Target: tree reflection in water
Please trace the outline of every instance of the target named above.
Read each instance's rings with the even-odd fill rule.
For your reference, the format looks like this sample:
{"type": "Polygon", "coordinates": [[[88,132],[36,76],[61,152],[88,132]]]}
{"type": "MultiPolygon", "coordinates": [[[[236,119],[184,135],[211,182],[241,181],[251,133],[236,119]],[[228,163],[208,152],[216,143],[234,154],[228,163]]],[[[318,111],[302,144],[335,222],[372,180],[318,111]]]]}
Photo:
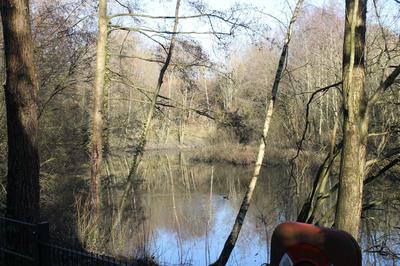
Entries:
{"type": "MultiPolygon", "coordinates": [[[[207,164],[190,161],[190,154],[176,153],[146,154],[140,166],[138,177],[127,183],[119,176],[126,177],[126,168],[114,166],[114,171],[104,187],[102,214],[98,226],[101,230],[98,246],[104,252],[119,257],[152,256],[162,265],[180,265],[184,264],[207,265],[216,259],[232,226],[252,169],[225,164],[207,164]]],[[[259,185],[256,190],[253,203],[236,247],[229,261],[229,265],[261,265],[269,260],[268,247],[273,229],[282,221],[295,220],[300,206],[306,195],[297,197],[293,188],[288,187],[288,174],[280,167],[269,167],[268,176],[261,176],[259,185]]],[[[364,214],[364,220],[361,245],[364,251],[364,265],[394,265],[398,262],[395,255],[400,253],[400,240],[399,215],[392,203],[387,202],[378,210],[370,210],[364,214]]],[[[381,193],[379,197],[388,196],[388,193],[381,193]]],[[[367,195],[376,197],[375,192],[367,195]]],[[[113,158],[114,161],[126,159],[113,158]]],[[[310,184],[302,184],[306,187],[310,184]]],[[[125,163],[115,163],[121,165],[125,163]]]]}

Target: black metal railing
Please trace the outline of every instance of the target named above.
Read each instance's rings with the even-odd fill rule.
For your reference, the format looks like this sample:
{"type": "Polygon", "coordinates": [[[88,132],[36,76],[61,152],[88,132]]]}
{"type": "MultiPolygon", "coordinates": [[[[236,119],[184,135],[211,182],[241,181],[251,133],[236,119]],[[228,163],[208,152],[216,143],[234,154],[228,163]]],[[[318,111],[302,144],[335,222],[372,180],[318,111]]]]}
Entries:
{"type": "Polygon", "coordinates": [[[37,257],[38,253],[36,249],[38,245],[32,245],[32,243],[37,243],[37,225],[12,219],[0,217],[0,261],[4,262],[4,265],[16,265],[27,266],[34,265],[38,259],[37,257]]]}
{"type": "Polygon", "coordinates": [[[71,266],[81,266],[85,265],[92,266],[98,265],[105,266],[110,266],[131,265],[126,262],[123,262],[114,258],[84,251],[73,250],[68,248],[63,247],[52,244],[43,244],[49,248],[52,265],[57,265],[64,266],[66,265],[71,266]]]}
{"type": "Polygon", "coordinates": [[[98,265],[105,266],[139,265],[137,263],[130,263],[107,256],[89,252],[83,249],[73,249],[64,247],[50,241],[49,228],[49,223],[33,224],[3,217],[0,217],[0,265],[15,266],[92,266],[98,265]]]}

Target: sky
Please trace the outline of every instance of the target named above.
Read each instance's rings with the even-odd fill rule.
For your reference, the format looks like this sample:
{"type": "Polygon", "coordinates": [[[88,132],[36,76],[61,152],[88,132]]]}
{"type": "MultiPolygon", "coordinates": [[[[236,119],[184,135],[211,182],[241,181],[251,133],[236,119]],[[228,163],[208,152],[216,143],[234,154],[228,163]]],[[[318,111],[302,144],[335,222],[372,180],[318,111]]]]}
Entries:
{"type": "MultiPolygon", "coordinates": [[[[255,12],[251,12],[251,14],[257,17],[257,23],[261,23],[270,28],[272,34],[276,34],[276,32],[284,34],[285,29],[274,19],[263,14],[263,13],[271,15],[280,20],[287,26],[296,3],[296,0],[203,0],[208,5],[210,9],[221,10],[226,10],[235,5],[235,4],[246,5],[250,5],[254,7],[255,12]]],[[[220,46],[216,45],[215,39],[211,36],[192,36],[201,43],[212,59],[212,60],[220,62],[225,60],[226,56],[226,51],[221,51],[220,46]]],[[[241,49],[245,49],[251,41],[248,34],[239,34],[232,43],[230,47],[232,53],[241,51],[241,49]]],[[[305,0],[304,5],[306,8],[311,6],[322,7],[326,0],[305,0]]],[[[181,28],[193,28],[192,24],[185,21],[181,21],[181,28]]],[[[208,26],[199,26],[196,28],[207,31],[208,26]]],[[[157,12],[163,12],[162,7],[160,6],[154,9],[157,12]]],[[[174,8],[175,1],[171,1],[172,8],[174,8]]]]}
{"type": "MultiPolygon", "coordinates": [[[[294,7],[296,0],[199,0],[206,4],[212,10],[227,10],[236,4],[247,5],[251,5],[255,9],[250,13],[255,16],[257,22],[268,26],[273,34],[282,33],[286,30],[276,20],[266,15],[268,14],[273,16],[287,25],[294,7]]],[[[144,13],[155,15],[163,15],[174,16],[176,0],[153,0],[139,1],[137,3],[144,13]]],[[[399,20],[392,18],[396,16],[399,17],[400,4],[396,4],[394,0],[376,0],[378,4],[378,8],[385,16],[381,17],[383,24],[388,26],[398,32],[400,32],[400,25],[399,20]]],[[[202,35],[197,34],[189,36],[201,44],[213,60],[221,61],[217,57],[226,56],[226,54],[217,49],[216,39],[209,35],[202,35]]],[[[180,20],[179,27],[179,31],[196,31],[200,32],[209,31],[208,23],[194,19],[180,20]]],[[[332,3],[339,6],[344,11],[345,0],[305,0],[303,8],[318,7],[326,6],[332,3]]],[[[173,20],[148,20],[148,28],[161,28],[164,30],[171,30],[173,20]]],[[[237,37],[230,49],[239,49],[251,41],[251,40],[245,35],[237,37]]],[[[190,0],[181,0],[180,15],[187,15],[194,14],[193,10],[189,10],[187,3],[190,0]]],[[[368,15],[373,17],[375,13],[371,6],[368,15]]],[[[128,25],[132,25],[131,21],[128,20],[119,22],[128,25]]],[[[219,29],[224,29],[224,25],[220,25],[219,29]]],[[[370,7],[373,1],[371,0],[370,7]]]]}
{"type": "MultiPolygon", "coordinates": [[[[254,7],[254,11],[251,11],[251,15],[256,17],[257,22],[262,23],[273,29],[279,29],[279,24],[276,20],[261,13],[261,12],[269,14],[277,18],[287,24],[290,18],[291,11],[290,8],[294,8],[296,0],[210,0],[203,0],[202,2],[207,5],[210,10],[218,10],[220,11],[227,10],[236,4],[254,7]]],[[[174,16],[176,0],[151,0],[149,1],[138,1],[137,4],[142,9],[143,13],[155,15],[163,15],[174,16]]],[[[216,40],[212,35],[198,34],[189,36],[199,42],[211,57],[215,60],[221,61],[215,57],[222,56],[226,56],[218,48],[216,44],[216,40]]],[[[209,23],[195,19],[180,20],[179,27],[179,31],[192,31],[205,32],[210,31],[209,23]]],[[[164,30],[171,30],[173,20],[147,20],[150,28],[164,27],[164,30]]],[[[188,0],[181,0],[180,14],[185,15],[194,14],[193,10],[188,9],[188,0]]],[[[325,0],[306,0],[305,6],[321,6],[325,0]]],[[[239,34],[234,45],[239,46],[245,42],[250,41],[239,34]]],[[[132,24],[131,20],[118,21],[127,26],[132,24]]],[[[217,28],[229,31],[229,27],[225,26],[221,23],[217,28]]],[[[119,11],[111,10],[111,14],[119,11]]],[[[119,12],[125,12],[125,10],[120,10],[119,12]]]]}

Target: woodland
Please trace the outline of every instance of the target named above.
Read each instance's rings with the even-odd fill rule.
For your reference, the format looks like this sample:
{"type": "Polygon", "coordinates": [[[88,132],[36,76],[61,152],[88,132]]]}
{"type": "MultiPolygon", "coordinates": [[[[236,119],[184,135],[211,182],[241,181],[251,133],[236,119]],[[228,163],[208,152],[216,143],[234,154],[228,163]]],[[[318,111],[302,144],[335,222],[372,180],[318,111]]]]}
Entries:
{"type": "Polygon", "coordinates": [[[277,6],[248,1],[220,4],[203,0],[148,0],[1,0],[1,25],[0,82],[4,87],[0,93],[0,215],[28,222],[50,221],[51,233],[64,243],[75,242],[89,251],[121,258],[140,259],[151,265],[227,265],[251,265],[231,258],[242,252],[241,243],[250,229],[261,235],[265,255],[256,266],[268,261],[268,245],[273,229],[282,221],[296,221],[345,230],[359,241],[366,265],[396,265],[400,258],[400,57],[400,3],[396,0],[335,0],[319,1],[301,0],[273,1],[277,6]],[[176,256],[172,261],[163,256],[160,246],[163,231],[174,232],[176,256]],[[190,241],[195,243],[204,240],[199,262],[185,245],[190,241]],[[217,229],[218,213],[226,219],[217,229]]]}

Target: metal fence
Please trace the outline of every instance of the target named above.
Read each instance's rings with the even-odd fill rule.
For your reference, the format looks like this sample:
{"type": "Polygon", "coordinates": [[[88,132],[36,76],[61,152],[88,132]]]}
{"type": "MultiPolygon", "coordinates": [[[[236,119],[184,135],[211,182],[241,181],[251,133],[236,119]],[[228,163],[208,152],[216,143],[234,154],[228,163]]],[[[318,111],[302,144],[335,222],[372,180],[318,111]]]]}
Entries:
{"type": "Polygon", "coordinates": [[[15,220],[7,218],[0,217],[0,261],[3,262],[2,265],[17,265],[26,266],[35,265],[35,262],[38,261],[38,257],[37,245],[33,245],[32,243],[38,243],[37,235],[37,226],[33,224],[15,220]]]}
{"type": "Polygon", "coordinates": [[[0,217],[0,265],[11,266],[87,266],[92,266],[96,265],[103,266],[120,266],[127,265],[129,266],[146,265],[141,263],[129,263],[107,256],[96,254],[80,249],[73,249],[60,246],[50,241],[49,230],[49,223],[33,224],[3,217],[0,217]]]}

